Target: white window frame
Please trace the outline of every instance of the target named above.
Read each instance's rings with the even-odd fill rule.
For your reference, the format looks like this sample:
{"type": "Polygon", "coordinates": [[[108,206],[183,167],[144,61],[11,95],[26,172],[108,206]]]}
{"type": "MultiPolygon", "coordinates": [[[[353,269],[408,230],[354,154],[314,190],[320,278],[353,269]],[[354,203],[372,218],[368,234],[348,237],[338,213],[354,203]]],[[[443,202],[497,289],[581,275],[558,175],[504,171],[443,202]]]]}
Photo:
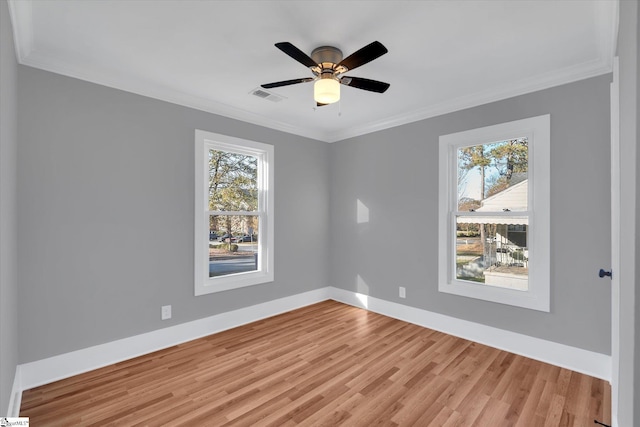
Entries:
{"type": "Polygon", "coordinates": [[[438,290],[442,292],[536,310],[550,312],[550,115],[544,115],[496,125],[440,136],[439,141],[439,231],[438,290]],[[529,156],[528,177],[529,197],[527,214],[529,223],[528,228],[529,268],[528,287],[527,291],[478,284],[455,278],[457,189],[457,152],[458,148],[513,139],[526,136],[528,143],[529,156]]]}
{"type": "MultiPolygon", "coordinates": [[[[270,282],[274,281],[274,212],[274,146],[258,142],[200,130],[195,130],[195,178],[194,267],[194,291],[196,296],[202,295],[270,282]],[[213,214],[221,214],[222,212],[208,210],[209,186],[209,175],[208,154],[211,149],[231,152],[254,156],[258,159],[258,210],[250,213],[259,217],[258,257],[258,270],[215,277],[209,277],[209,216],[213,214]]],[[[223,212],[227,215],[244,215],[248,212],[223,212]]]]}

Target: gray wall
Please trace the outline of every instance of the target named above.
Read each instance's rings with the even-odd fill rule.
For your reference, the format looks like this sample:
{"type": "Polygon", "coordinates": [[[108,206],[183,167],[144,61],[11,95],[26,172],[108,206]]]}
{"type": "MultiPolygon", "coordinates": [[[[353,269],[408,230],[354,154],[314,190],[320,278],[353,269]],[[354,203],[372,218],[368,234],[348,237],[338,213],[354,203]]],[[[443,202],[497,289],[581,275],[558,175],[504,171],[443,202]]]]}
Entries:
{"type": "Polygon", "coordinates": [[[19,302],[20,363],[24,363],[295,294],[328,286],[329,184],[327,173],[330,145],[39,70],[20,65],[19,82],[18,212],[20,297],[19,302]],[[193,297],[194,129],[200,129],[273,144],[275,148],[275,281],[268,284],[197,297],[193,297]],[[173,320],[160,321],[160,306],[173,305],[173,320]]]}
{"type": "Polygon", "coordinates": [[[0,173],[0,371],[0,416],[6,415],[16,366],[18,362],[18,304],[17,255],[17,188],[16,183],[17,171],[16,167],[17,163],[17,64],[14,52],[12,29],[6,0],[0,0],[0,173]]]}
{"type": "Polygon", "coordinates": [[[610,354],[611,318],[609,286],[597,277],[598,268],[610,265],[610,153],[609,86],[612,76],[606,75],[417,122],[340,142],[332,146],[331,166],[332,285],[443,314],[605,354],[610,354]],[[438,139],[440,135],[536,116],[551,113],[551,313],[546,313],[452,295],[438,292],[438,139]],[[356,220],[357,199],[368,207],[370,222],[357,224],[356,220]],[[406,287],[407,299],[398,298],[398,286],[406,287]]]}
{"type": "Polygon", "coordinates": [[[636,175],[636,202],[635,217],[636,221],[635,234],[635,243],[636,247],[635,254],[635,283],[633,283],[635,290],[635,305],[633,313],[635,317],[635,333],[634,372],[635,378],[633,390],[634,425],[640,426],[640,213],[640,199],[637,192],[640,187],[640,174],[638,171],[638,164],[640,164],[640,55],[638,51],[640,48],[640,6],[635,2],[636,9],[635,30],[635,49],[631,50],[635,53],[636,66],[632,73],[635,77],[635,110],[631,109],[630,113],[631,117],[635,111],[635,132],[636,160],[634,167],[636,175]]]}
{"type": "Polygon", "coordinates": [[[620,16],[618,42],[620,97],[620,159],[621,193],[620,225],[622,231],[620,239],[620,309],[618,314],[620,319],[620,368],[619,385],[618,426],[640,426],[640,370],[638,333],[640,333],[638,311],[640,292],[637,287],[639,274],[638,227],[638,178],[637,173],[638,157],[638,91],[640,87],[638,83],[639,38],[638,27],[638,2],[622,1],[620,5],[620,16]]]}
{"type": "Polygon", "coordinates": [[[640,173],[638,173],[638,164],[640,164],[640,56],[637,49],[640,49],[640,8],[636,2],[636,47],[635,51],[636,59],[636,66],[635,70],[636,82],[635,107],[636,121],[636,160],[634,169],[636,173],[636,203],[635,216],[636,220],[635,235],[635,242],[636,246],[635,255],[636,276],[634,285],[635,291],[635,305],[633,313],[635,317],[635,333],[634,372],[635,378],[633,390],[634,425],[640,425],[640,199],[637,195],[637,191],[640,187],[640,173]]]}
{"type": "Polygon", "coordinates": [[[610,352],[610,289],[595,275],[599,267],[609,265],[609,77],[603,76],[449,114],[333,144],[327,144],[22,66],[18,67],[18,115],[18,192],[19,362],[24,363],[317,288],[330,285],[464,319],[606,354],[610,352]],[[438,135],[551,113],[552,151],[552,270],[552,312],[543,313],[437,292],[437,243],[438,135]],[[199,297],[193,297],[193,130],[197,128],[274,144],[276,156],[276,280],[270,284],[199,297]],[[356,204],[359,199],[369,210],[369,223],[356,223],[356,204]],[[159,321],[160,305],[173,304],[173,320],[159,321]],[[398,298],[398,285],[407,287],[407,300],[398,298]]]}
{"type": "Polygon", "coordinates": [[[628,169],[622,173],[635,173],[635,186],[633,190],[636,196],[635,203],[635,209],[629,206],[631,222],[635,219],[635,235],[622,237],[633,240],[629,243],[635,246],[635,260],[628,260],[635,263],[635,280],[630,280],[625,283],[631,291],[635,292],[635,304],[625,306],[625,319],[629,319],[630,324],[626,324],[621,328],[630,329],[631,319],[635,318],[634,334],[630,334],[632,343],[624,343],[633,352],[630,357],[625,357],[625,361],[632,367],[634,375],[633,385],[630,380],[630,374],[620,382],[626,387],[620,391],[627,394],[624,398],[626,404],[630,406],[628,411],[629,417],[625,419],[620,419],[620,425],[625,425],[629,419],[634,421],[629,425],[640,426],[640,214],[640,198],[637,193],[640,188],[640,173],[638,173],[638,164],[640,164],[640,16],[640,5],[636,2],[626,2],[621,2],[620,11],[620,37],[619,41],[621,78],[621,137],[627,134],[629,144],[636,149],[636,159],[629,164],[628,169]]]}

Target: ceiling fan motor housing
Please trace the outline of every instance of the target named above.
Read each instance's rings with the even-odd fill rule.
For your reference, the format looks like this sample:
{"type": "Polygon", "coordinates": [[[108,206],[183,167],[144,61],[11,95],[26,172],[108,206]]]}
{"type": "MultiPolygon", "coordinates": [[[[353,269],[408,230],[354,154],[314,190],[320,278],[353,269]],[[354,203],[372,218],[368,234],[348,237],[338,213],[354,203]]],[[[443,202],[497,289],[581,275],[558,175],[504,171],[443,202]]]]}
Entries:
{"type": "Polygon", "coordinates": [[[310,56],[289,42],[280,42],[275,44],[276,47],[289,56],[306,67],[313,73],[314,77],[299,78],[264,84],[260,86],[267,89],[314,81],[314,97],[319,105],[324,105],[335,102],[339,99],[340,84],[377,93],[384,93],[391,85],[379,81],[353,76],[342,76],[346,73],[389,52],[379,41],[375,41],[353,53],[344,59],[341,50],[333,46],[322,46],[314,49],[310,56]]]}
{"type": "Polygon", "coordinates": [[[322,46],[313,50],[311,54],[311,58],[318,64],[322,64],[323,72],[325,68],[329,68],[333,69],[334,66],[342,61],[343,57],[341,50],[335,47],[331,46],[322,46]]]}

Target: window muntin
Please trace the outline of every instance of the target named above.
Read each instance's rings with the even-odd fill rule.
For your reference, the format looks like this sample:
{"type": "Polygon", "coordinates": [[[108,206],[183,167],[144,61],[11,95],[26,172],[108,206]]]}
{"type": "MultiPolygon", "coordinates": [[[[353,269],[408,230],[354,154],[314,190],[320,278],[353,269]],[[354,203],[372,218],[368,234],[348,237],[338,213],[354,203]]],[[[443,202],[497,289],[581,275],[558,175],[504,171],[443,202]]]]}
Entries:
{"type": "Polygon", "coordinates": [[[523,137],[506,140],[456,148],[457,202],[457,211],[450,214],[455,217],[456,231],[456,279],[523,291],[528,290],[528,267],[529,255],[526,243],[526,233],[529,222],[528,207],[529,203],[528,180],[529,160],[528,139],[523,137]],[[518,226],[523,230],[520,234],[509,233],[509,227],[518,226]]]}
{"type": "Polygon", "coordinates": [[[262,143],[196,130],[196,161],[195,294],[199,295],[273,281],[273,147],[262,143]]]}
{"type": "Polygon", "coordinates": [[[440,143],[439,245],[442,249],[439,254],[439,291],[549,312],[550,303],[549,265],[550,261],[549,192],[550,117],[547,115],[441,136],[440,143]]]}

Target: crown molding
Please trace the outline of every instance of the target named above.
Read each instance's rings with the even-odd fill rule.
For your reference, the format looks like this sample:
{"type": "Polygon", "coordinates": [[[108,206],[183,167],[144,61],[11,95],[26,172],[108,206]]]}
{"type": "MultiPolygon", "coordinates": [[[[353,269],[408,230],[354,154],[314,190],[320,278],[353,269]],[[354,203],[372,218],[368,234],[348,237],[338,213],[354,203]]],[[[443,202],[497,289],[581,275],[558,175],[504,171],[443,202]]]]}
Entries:
{"type": "Polygon", "coordinates": [[[529,79],[522,80],[514,84],[495,87],[479,92],[440,103],[385,119],[331,134],[327,136],[326,142],[336,142],[378,131],[470,108],[566,84],[609,73],[612,69],[612,57],[610,61],[606,59],[590,61],[563,69],[539,75],[529,79]]]}
{"type": "Polygon", "coordinates": [[[89,72],[69,65],[53,58],[48,58],[40,54],[27,56],[20,64],[108,87],[198,110],[276,130],[326,142],[323,134],[284,122],[275,120],[216,101],[173,90],[167,87],[162,87],[137,80],[114,78],[105,74],[98,75],[94,72],[89,72]]]}
{"type": "Polygon", "coordinates": [[[609,69],[613,71],[613,59],[616,55],[617,51],[617,47],[619,24],[619,14],[620,4],[619,0],[615,0],[610,2],[602,1],[595,3],[593,11],[594,15],[594,21],[596,24],[597,39],[600,43],[599,50],[609,69]]]}
{"type": "Polygon", "coordinates": [[[238,120],[280,131],[330,143],[338,142],[371,133],[454,112],[577,81],[608,73],[612,70],[610,61],[602,60],[588,62],[571,67],[537,76],[514,84],[496,87],[427,107],[336,132],[323,132],[316,129],[309,129],[282,121],[278,121],[244,110],[211,100],[144,83],[111,78],[105,75],[100,76],[70,67],[66,64],[38,55],[29,55],[20,62],[25,65],[109,87],[238,120]]]}
{"type": "Polygon", "coordinates": [[[477,106],[549,88],[612,72],[612,63],[616,48],[619,8],[619,0],[598,2],[593,10],[599,44],[600,58],[562,69],[546,73],[514,83],[492,88],[393,116],[334,132],[308,128],[280,120],[276,120],[245,110],[212,100],[151,84],[143,81],[110,76],[105,73],[96,74],[93,70],[80,69],[51,57],[47,57],[35,50],[32,10],[33,0],[8,0],[16,48],[16,55],[19,63],[25,65],[109,87],[160,100],[268,128],[316,140],[332,143],[477,106]]]}
{"type": "Polygon", "coordinates": [[[9,13],[12,24],[13,34],[15,46],[16,56],[19,63],[23,63],[24,59],[30,56],[33,51],[33,15],[32,0],[8,0],[9,13]]]}

